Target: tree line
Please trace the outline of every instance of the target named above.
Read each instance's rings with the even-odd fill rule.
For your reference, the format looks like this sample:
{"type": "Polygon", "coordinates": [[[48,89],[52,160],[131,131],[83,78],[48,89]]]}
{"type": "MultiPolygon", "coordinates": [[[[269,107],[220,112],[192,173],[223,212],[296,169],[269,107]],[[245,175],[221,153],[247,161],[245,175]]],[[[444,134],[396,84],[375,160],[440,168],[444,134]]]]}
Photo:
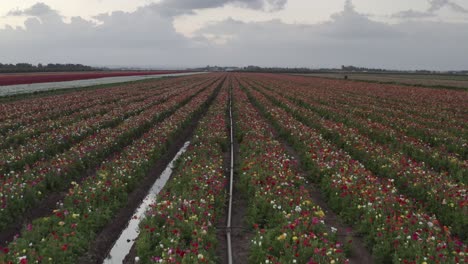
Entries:
{"type": "Polygon", "coordinates": [[[44,64],[38,63],[40,64],[35,65],[28,63],[4,64],[0,63],[0,73],[14,73],[37,72],[65,72],[88,71],[96,71],[100,70],[100,69],[80,64],[44,64]]]}

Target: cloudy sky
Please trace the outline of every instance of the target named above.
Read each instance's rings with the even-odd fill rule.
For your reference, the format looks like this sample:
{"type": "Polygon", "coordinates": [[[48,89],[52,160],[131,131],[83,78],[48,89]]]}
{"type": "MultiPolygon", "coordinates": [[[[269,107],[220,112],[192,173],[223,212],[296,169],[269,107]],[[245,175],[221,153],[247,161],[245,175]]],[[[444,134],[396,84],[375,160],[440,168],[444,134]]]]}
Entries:
{"type": "Polygon", "coordinates": [[[338,67],[342,65],[350,65],[396,69],[414,69],[455,70],[468,69],[468,0],[346,0],[132,0],[1,0],[0,11],[0,63],[30,62],[34,63],[65,62],[95,65],[144,66],[167,67],[185,67],[210,65],[316,67],[338,67]]]}

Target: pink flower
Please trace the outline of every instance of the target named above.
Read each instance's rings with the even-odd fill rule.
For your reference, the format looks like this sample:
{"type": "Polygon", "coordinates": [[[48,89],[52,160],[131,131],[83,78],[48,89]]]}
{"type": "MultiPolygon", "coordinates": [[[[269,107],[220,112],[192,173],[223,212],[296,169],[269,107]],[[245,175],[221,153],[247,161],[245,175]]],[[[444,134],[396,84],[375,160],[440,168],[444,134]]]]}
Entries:
{"type": "Polygon", "coordinates": [[[315,225],[319,223],[319,219],[317,217],[313,217],[312,221],[312,225],[313,223],[315,225]]]}

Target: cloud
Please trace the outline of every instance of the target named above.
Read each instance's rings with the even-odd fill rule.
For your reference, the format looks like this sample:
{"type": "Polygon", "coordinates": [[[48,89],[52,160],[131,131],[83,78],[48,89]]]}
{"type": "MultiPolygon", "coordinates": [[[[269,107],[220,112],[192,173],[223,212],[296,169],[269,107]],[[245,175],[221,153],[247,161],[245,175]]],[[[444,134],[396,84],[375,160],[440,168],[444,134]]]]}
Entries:
{"type": "Polygon", "coordinates": [[[38,62],[72,62],[94,64],[122,64],[173,65],[171,56],[177,55],[176,50],[183,57],[184,50],[197,45],[175,31],[171,19],[162,16],[150,8],[142,7],[133,12],[115,12],[108,14],[102,14],[94,18],[97,23],[78,17],[72,17],[69,23],[65,23],[61,17],[57,18],[58,14],[49,7],[41,4],[15,13],[30,16],[25,23],[25,29],[8,27],[0,30],[0,50],[5,51],[0,54],[0,61],[5,62],[11,61],[38,62]]]}
{"type": "Polygon", "coordinates": [[[357,12],[350,0],[347,0],[343,11],[332,15],[330,21],[325,23],[318,27],[321,34],[335,37],[336,38],[387,38],[400,34],[387,24],[370,20],[367,15],[364,15],[357,12]]]}
{"type": "Polygon", "coordinates": [[[430,7],[425,11],[416,11],[411,9],[409,10],[402,11],[392,15],[393,18],[412,19],[435,17],[437,12],[446,7],[450,9],[453,12],[457,13],[468,14],[468,9],[466,9],[460,5],[452,1],[448,0],[428,0],[430,7]]]}
{"type": "MultiPolygon", "coordinates": [[[[37,18],[44,23],[60,23],[62,20],[62,18],[58,11],[57,11],[53,9],[49,6],[43,3],[39,2],[30,7],[23,10],[19,9],[15,9],[8,12],[6,16],[18,16],[33,17],[37,18]]],[[[27,23],[34,23],[34,21],[30,21],[27,23]]],[[[36,18],[35,21],[37,20],[36,18]]]]}
{"type": "Polygon", "coordinates": [[[283,9],[288,0],[205,0],[201,1],[197,0],[164,0],[159,3],[151,5],[155,9],[161,13],[170,16],[175,16],[185,14],[191,14],[195,10],[200,9],[215,8],[222,7],[227,5],[231,5],[238,6],[245,8],[261,10],[266,11],[275,11],[283,9]]]}
{"type": "Polygon", "coordinates": [[[463,13],[468,13],[468,10],[461,6],[449,0],[429,0],[430,6],[430,7],[428,10],[428,12],[434,12],[438,11],[444,7],[448,7],[453,11],[463,13]]]}
{"type": "Polygon", "coordinates": [[[393,18],[411,19],[426,18],[431,17],[435,17],[436,15],[432,13],[428,12],[414,11],[416,10],[410,9],[409,10],[401,11],[392,15],[393,18]]]}
{"type": "MultiPolygon", "coordinates": [[[[468,69],[468,56],[463,54],[468,54],[468,23],[450,23],[419,21],[409,21],[397,24],[389,24],[370,20],[367,16],[358,13],[349,3],[343,11],[332,16],[331,20],[320,24],[286,24],[278,20],[263,22],[243,22],[230,19],[211,25],[200,30],[197,35],[225,35],[230,36],[229,40],[215,51],[223,58],[229,57],[229,61],[234,64],[246,65],[250,64],[270,66],[272,65],[318,67],[335,67],[341,65],[355,65],[373,67],[382,67],[396,69],[468,69]]],[[[220,64],[220,61],[212,60],[210,64],[220,64]]]]}
{"type": "Polygon", "coordinates": [[[22,10],[18,9],[12,10],[7,13],[7,16],[34,16],[38,17],[50,15],[56,15],[59,13],[58,12],[54,10],[47,5],[43,3],[40,2],[35,4],[29,8],[22,10]]]}
{"type": "MultiPolygon", "coordinates": [[[[81,63],[95,65],[117,65],[162,66],[170,67],[183,66],[224,65],[246,65],[279,66],[334,67],[342,65],[351,65],[400,69],[468,69],[468,24],[408,20],[395,24],[374,21],[369,16],[361,14],[355,10],[349,0],[343,10],[335,14],[326,22],[315,24],[287,24],[278,19],[264,22],[245,22],[228,18],[223,21],[209,24],[198,31],[190,38],[177,33],[173,25],[174,17],[169,16],[154,4],[142,7],[133,12],[124,12],[120,11],[96,16],[93,21],[77,17],[71,18],[67,24],[61,19],[47,19],[50,15],[60,16],[50,8],[42,8],[43,12],[30,12],[32,8],[18,11],[22,15],[28,13],[25,28],[17,28],[7,27],[0,30],[0,62],[29,62],[33,63],[64,62],[81,63]]],[[[188,10],[224,5],[227,1],[208,1],[198,5],[194,2],[184,8],[188,10]]],[[[265,8],[265,1],[248,1],[252,8],[265,8]]],[[[239,0],[227,4],[242,4],[239,0]]]]}

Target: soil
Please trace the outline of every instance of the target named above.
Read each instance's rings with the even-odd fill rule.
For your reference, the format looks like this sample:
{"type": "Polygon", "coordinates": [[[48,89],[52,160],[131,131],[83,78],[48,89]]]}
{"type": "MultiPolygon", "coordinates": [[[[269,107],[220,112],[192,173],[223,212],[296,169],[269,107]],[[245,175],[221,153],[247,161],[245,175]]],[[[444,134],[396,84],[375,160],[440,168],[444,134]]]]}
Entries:
{"type": "MultiPolygon", "coordinates": [[[[247,202],[241,194],[236,183],[236,179],[238,175],[236,168],[238,168],[237,164],[239,159],[239,146],[235,136],[236,130],[236,123],[233,118],[233,135],[234,143],[233,141],[234,155],[234,171],[232,204],[231,221],[231,246],[233,263],[248,263],[248,259],[250,242],[253,236],[253,234],[245,221],[247,212],[247,202]]],[[[227,220],[228,209],[226,205],[226,212],[222,218],[218,223],[219,230],[218,228],[217,238],[219,242],[217,250],[219,258],[219,263],[228,263],[227,249],[226,228],[225,228],[227,220]]],[[[230,150],[225,156],[225,164],[227,179],[229,179],[230,173],[230,150]]],[[[226,200],[226,204],[228,204],[229,200],[226,200]]]]}
{"type": "Polygon", "coordinates": [[[135,245],[137,244],[134,244],[131,249],[128,255],[124,258],[123,263],[124,264],[134,264],[135,262],[136,253],[136,249],[135,245]]]}
{"type": "Polygon", "coordinates": [[[254,234],[251,230],[247,225],[245,221],[247,213],[247,201],[240,194],[236,185],[235,184],[233,192],[233,199],[231,224],[231,239],[232,257],[234,263],[248,263],[248,258],[250,250],[250,245],[254,234]]]}

